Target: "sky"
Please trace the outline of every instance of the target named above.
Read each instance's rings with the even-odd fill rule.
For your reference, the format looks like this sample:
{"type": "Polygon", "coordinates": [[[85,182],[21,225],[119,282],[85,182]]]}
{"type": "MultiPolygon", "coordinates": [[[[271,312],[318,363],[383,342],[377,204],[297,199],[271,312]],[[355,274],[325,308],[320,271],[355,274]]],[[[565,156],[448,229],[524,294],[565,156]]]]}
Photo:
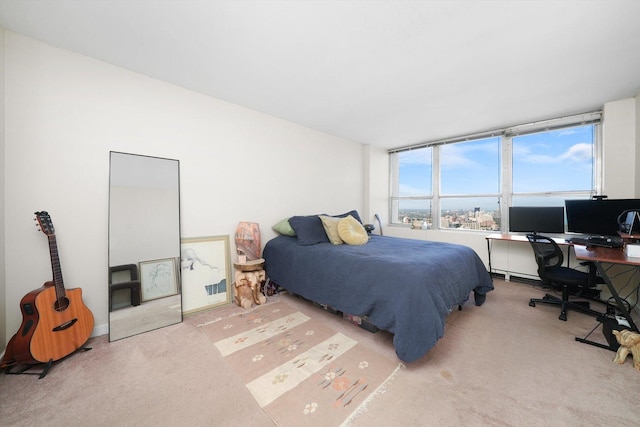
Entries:
{"type": "MultiPolygon", "coordinates": [[[[513,137],[513,189],[515,193],[554,191],[570,191],[591,190],[593,183],[593,125],[571,128],[513,137]]],[[[467,142],[441,146],[441,191],[443,195],[464,194],[487,194],[500,192],[500,159],[501,155],[500,136],[467,142]]],[[[411,196],[428,195],[431,191],[432,179],[431,175],[432,161],[430,150],[410,150],[400,153],[400,196],[411,196]]]]}

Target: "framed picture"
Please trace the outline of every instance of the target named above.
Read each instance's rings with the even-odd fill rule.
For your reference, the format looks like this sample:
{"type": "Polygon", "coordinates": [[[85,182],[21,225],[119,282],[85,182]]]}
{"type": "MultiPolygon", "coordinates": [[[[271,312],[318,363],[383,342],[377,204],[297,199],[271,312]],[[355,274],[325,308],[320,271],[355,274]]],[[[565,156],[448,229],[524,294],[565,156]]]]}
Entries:
{"type": "Polygon", "coordinates": [[[181,246],[182,305],[184,314],[189,314],[219,306],[231,304],[233,296],[230,273],[229,236],[214,236],[210,237],[190,238],[182,239],[181,246]]]}
{"type": "Polygon", "coordinates": [[[142,295],[142,302],[174,295],[178,294],[178,285],[175,258],[168,258],[159,260],[145,261],[141,261],[139,265],[142,295]]]}

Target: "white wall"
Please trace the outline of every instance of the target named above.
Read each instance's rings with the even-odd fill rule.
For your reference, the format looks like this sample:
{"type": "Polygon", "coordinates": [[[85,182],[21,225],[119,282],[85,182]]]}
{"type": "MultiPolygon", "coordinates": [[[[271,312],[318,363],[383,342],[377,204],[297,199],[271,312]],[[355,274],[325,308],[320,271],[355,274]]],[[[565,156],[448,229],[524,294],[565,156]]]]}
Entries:
{"type": "Polygon", "coordinates": [[[365,172],[364,179],[365,187],[364,191],[365,201],[365,205],[362,214],[363,222],[374,224],[378,229],[378,225],[374,218],[375,213],[379,214],[380,219],[383,224],[388,222],[387,214],[389,209],[388,199],[389,191],[389,158],[387,150],[377,147],[367,145],[364,147],[365,155],[365,172]]]}
{"type": "Polygon", "coordinates": [[[5,146],[4,176],[6,180],[4,222],[6,257],[6,292],[0,292],[6,315],[2,317],[5,340],[17,331],[22,318],[18,305],[24,295],[52,278],[46,237],[35,230],[32,220],[35,210],[48,210],[54,222],[65,287],[83,287],[85,304],[93,311],[98,332],[107,332],[107,229],[109,154],[110,150],[179,159],[181,175],[181,217],[183,238],[233,234],[239,221],[248,220],[260,223],[263,243],[275,236],[270,227],[285,216],[326,212],[332,214],[363,208],[363,146],[137,74],[6,31],[5,36],[5,146]]]}
{"type": "MultiPolygon", "coordinates": [[[[5,242],[5,152],[5,103],[0,101],[0,165],[2,165],[2,171],[0,174],[0,242],[5,242]]],[[[6,292],[5,267],[5,245],[0,243],[0,321],[4,321],[6,317],[6,308],[4,296],[6,292]]],[[[0,26],[0,100],[4,100],[5,86],[4,36],[4,32],[0,26]]],[[[0,327],[0,347],[8,341],[6,336],[7,334],[5,328],[0,327]]]]}
{"type": "Polygon", "coordinates": [[[636,117],[636,98],[631,98],[607,103],[603,109],[603,132],[604,154],[603,177],[603,193],[612,199],[619,198],[634,198],[637,192],[636,185],[636,117]]]}
{"type": "MultiPolygon", "coordinates": [[[[635,98],[635,145],[636,149],[635,154],[635,165],[640,165],[640,100],[640,91],[635,98]]],[[[637,168],[634,168],[635,174],[635,189],[634,196],[639,199],[640,196],[640,174],[637,170],[637,168]]]]}

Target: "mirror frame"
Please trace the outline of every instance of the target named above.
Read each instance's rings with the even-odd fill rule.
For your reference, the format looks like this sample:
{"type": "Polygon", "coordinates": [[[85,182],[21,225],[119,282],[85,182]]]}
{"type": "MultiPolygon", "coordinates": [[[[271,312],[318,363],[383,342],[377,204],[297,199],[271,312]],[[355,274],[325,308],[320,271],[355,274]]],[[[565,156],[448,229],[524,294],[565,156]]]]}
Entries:
{"type": "MultiPolygon", "coordinates": [[[[181,236],[180,229],[180,161],[174,159],[114,151],[109,152],[108,261],[108,286],[109,342],[179,323],[183,321],[180,267],[181,236]],[[111,289],[111,267],[121,266],[135,264],[140,283],[128,283],[111,289]],[[122,307],[114,308],[112,302],[112,294],[115,302],[122,300],[122,307]]],[[[118,278],[122,272],[117,272],[114,284],[130,280],[129,276],[118,278]]]]}

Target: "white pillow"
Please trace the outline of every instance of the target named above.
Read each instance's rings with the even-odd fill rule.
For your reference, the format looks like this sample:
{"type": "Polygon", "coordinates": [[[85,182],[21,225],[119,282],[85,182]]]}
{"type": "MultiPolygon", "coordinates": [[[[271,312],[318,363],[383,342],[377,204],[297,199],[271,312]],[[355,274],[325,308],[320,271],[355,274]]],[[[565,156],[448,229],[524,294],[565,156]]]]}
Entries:
{"type": "Polygon", "coordinates": [[[350,215],[338,221],[338,233],[341,239],[346,243],[350,245],[362,245],[368,242],[369,237],[366,231],[360,222],[350,215]]]}

